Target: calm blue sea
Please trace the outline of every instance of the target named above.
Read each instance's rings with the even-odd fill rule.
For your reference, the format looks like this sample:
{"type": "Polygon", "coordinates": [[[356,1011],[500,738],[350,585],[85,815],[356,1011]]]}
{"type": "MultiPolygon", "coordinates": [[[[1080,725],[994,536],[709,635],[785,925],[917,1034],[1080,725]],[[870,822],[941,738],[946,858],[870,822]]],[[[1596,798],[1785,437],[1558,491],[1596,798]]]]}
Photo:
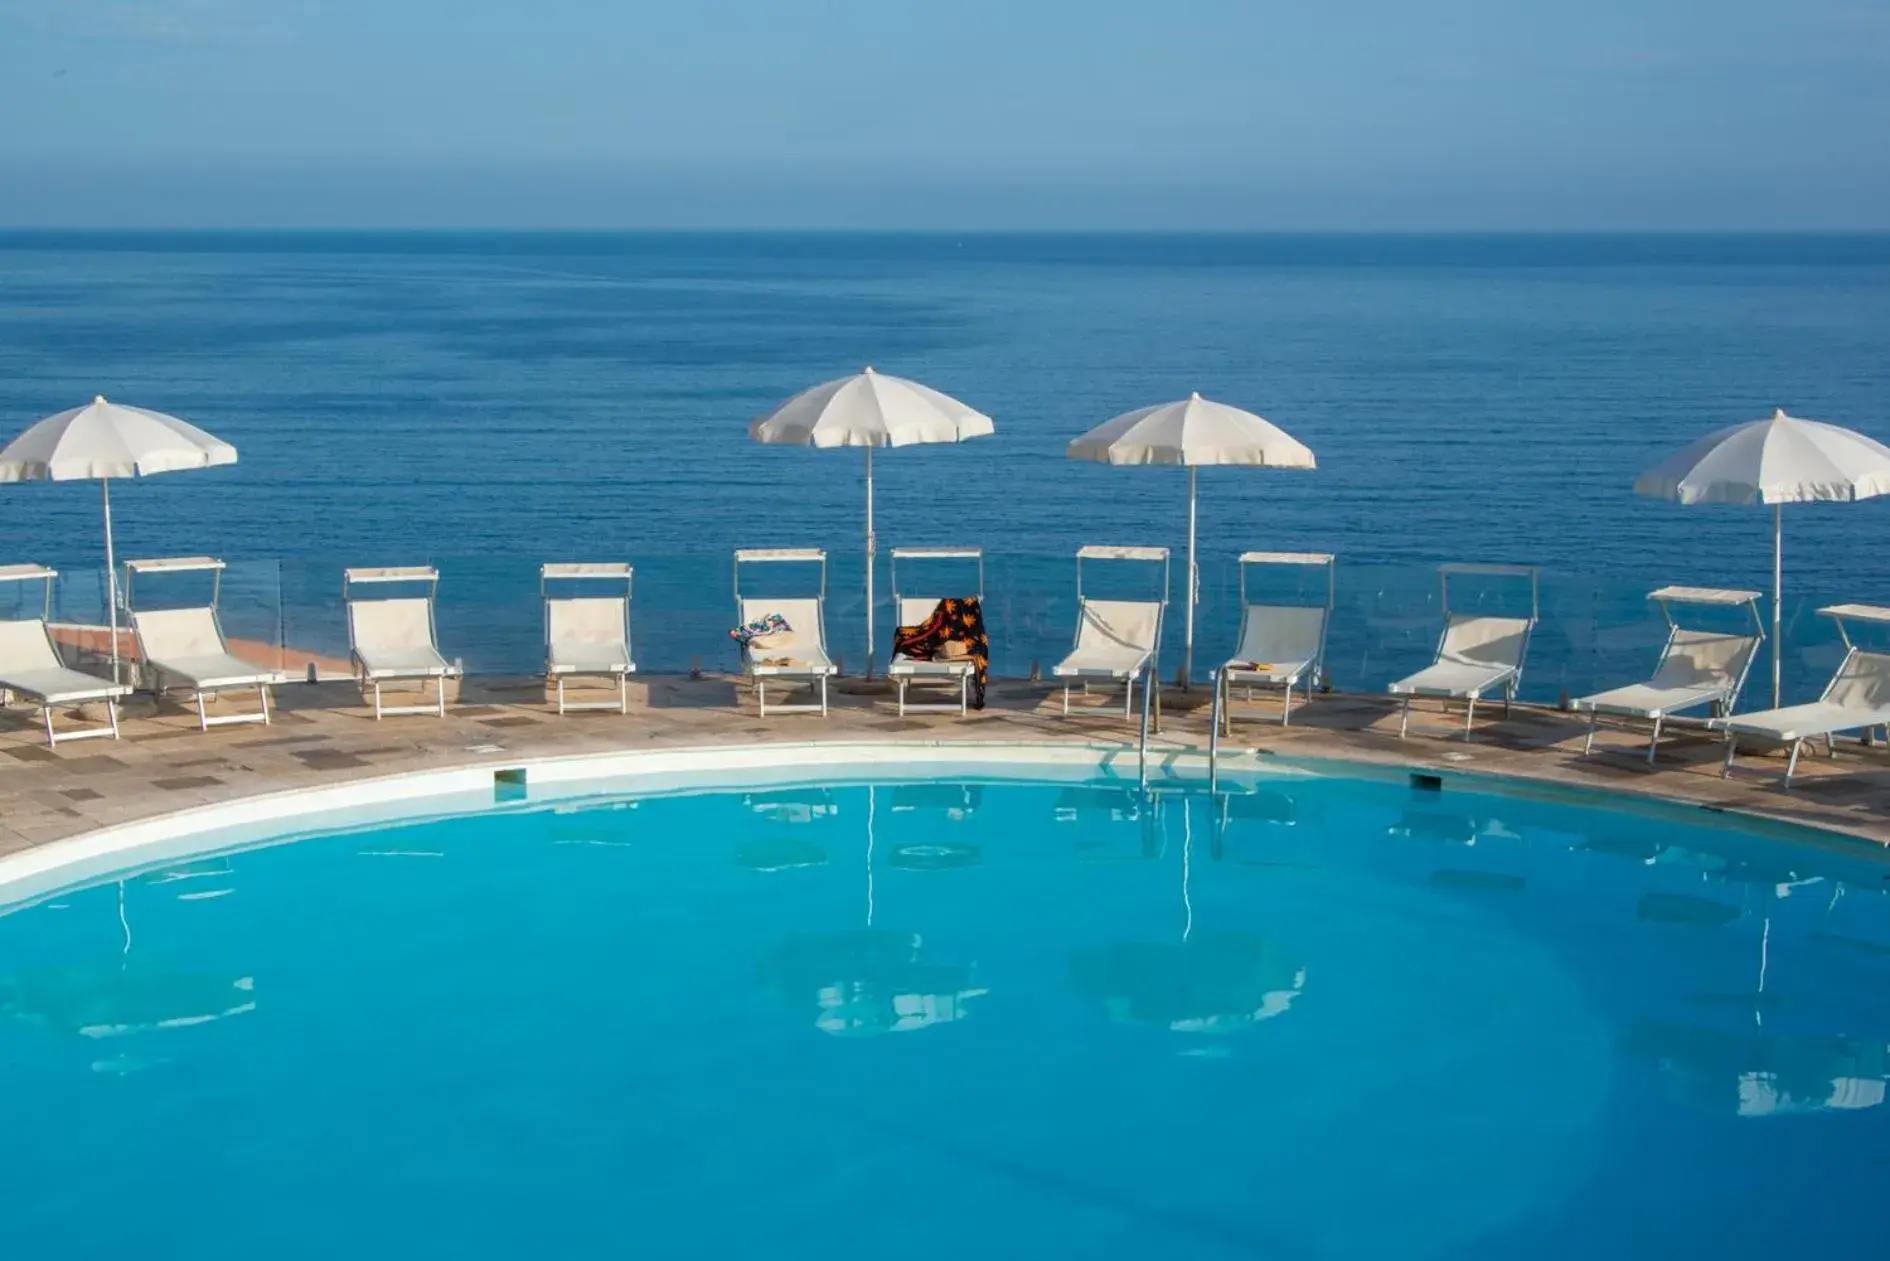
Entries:
{"type": "MultiPolygon", "coordinates": [[[[1312,475],[1213,469],[1202,474],[1202,554],[1224,559],[1245,548],[1333,550],[1352,561],[1518,560],[1620,582],[1766,583],[1769,575],[1769,515],[1733,508],[1684,509],[1631,496],[1633,475],[1705,430],[1786,408],[1890,436],[1890,236],[1332,236],[437,234],[0,234],[0,431],[101,393],[187,416],[240,447],[235,469],[153,479],[116,497],[122,552],[377,563],[499,555],[518,559],[699,556],[702,599],[723,600],[727,548],[775,541],[859,549],[859,453],[760,448],[745,438],[749,418],[810,383],[870,365],[928,381],[995,416],[997,436],[959,448],[897,450],[879,461],[881,544],[957,542],[1058,557],[1090,541],[1184,543],[1185,476],[1175,469],[1113,469],[1065,460],[1066,440],[1117,411],[1198,391],[1257,410],[1314,447],[1321,467],[1312,475]]],[[[1792,510],[1787,525],[1788,585],[1808,598],[1890,599],[1890,502],[1792,510]]],[[[97,563],[97,497],[89,485],[0,489],[4,558],[97,563]]]]}

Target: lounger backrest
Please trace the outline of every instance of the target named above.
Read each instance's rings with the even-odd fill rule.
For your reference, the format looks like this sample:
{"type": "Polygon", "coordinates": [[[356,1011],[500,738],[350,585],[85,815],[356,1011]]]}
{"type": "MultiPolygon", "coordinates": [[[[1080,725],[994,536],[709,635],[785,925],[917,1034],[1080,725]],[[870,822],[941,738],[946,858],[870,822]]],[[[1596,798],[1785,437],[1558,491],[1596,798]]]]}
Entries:
{"type": "Polygon", "coordinates": [[[38,619],[0,621],[0,679],[10,674],[57,670],[65,668],[53,644],[44,621],[38,619]]]}
{"type": "Polygon", "coordinates": [[[1759,641],[1756,636],[1681,628],[1674,631],[1650,681],[1653,688],[1719,686],[1731,688],[1740,681],[1759,641]]]}
{"type": "Polygon", "coordinates": [[[1519,668],[1532,625],[1531,619],[1454,613],[1449,619],[1438,654],[1439,660],[1489,667],[1519,668]]]}
{"type": "Polygon", "coordinates": [[[140,611],[132,613],[133,626],[145,657],[155,661],[177,660],[218,656],[227,654],[227,647],[220,632],[212,608],[193,608],[140,611]]]}
{"type": "Polygon", "coordinates": [[[351,643],[355,650],[368,653],[406,650],[423,646],[437,650],[433,633],[430,601],[420,596],[383,599],[357,599],[348,601],[348,609],[351,643]]]}
{"type": "Polygon", "coordinates": [[[1860,651],[1851,652],[1827,687],[1824,696],[1826,702],[1849,708],[1879,710],[1890,708],[1890,654],[1860,651]]]}
{"type": "Polygon", "coordinates": [[[814,649],[824,656],[825,644],[822,601],[816,598],[791,598],[743,597],[741,601],[741,619],[746,624],[778,612],[788,623],[790,628],[788,642],[782,645],[771,645],[761,653],[765,656],[796,656],[798,650],[814,649]]]}
{"type": "Polygon", "coordinates": [[[1121,649],[1125,646],[1148,654],[1155,650],[1162,606],[1158,601],[1101,600],[1084,598],[1081,603],[1075,649],[1078,653],[1087,648],[1121,649]]]}
{"type": "Polygon", "coordinates": [[[552,598],[546,601],[549,640],[553,646],[572,648],[606,648],[614,650],[627,648],[626,618],[628,601],[620,596],[552,598]]]}
{"type": "Polygon", "coordinates": [[[941,601],[941,597],[901,597],[898,606],[898,626],[914,626],[922,624],[932,615],[941,601]]]}
{"type": "Polygon", "coordinates": [[[1235,655],[1236,660],[1260,664],[1310,662],[1320,656],[1328,611],[1324,607],[1248,605],[1243,613],[1239,645],[1235,655]]]}

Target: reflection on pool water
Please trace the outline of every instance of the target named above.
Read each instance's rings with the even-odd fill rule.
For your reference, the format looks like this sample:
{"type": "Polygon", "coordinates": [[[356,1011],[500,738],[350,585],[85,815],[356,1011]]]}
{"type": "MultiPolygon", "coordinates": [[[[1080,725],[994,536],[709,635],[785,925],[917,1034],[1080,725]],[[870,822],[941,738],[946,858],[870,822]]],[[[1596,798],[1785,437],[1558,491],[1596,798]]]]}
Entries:
{"type": "Polygon", "coordinates": [[[589,800],[344,832],[187,863],[54,897],[0,919],[0,1168],[10,1255],[252,1257],[766,1256],[1551,1258],[1890,1254],[1880,1196],[1890,1171],[1890,867],[1861,852],[1768,840],[1681,819],[1365,780],[1295,777],[1223,794],[1142,793],[1113,784],[882,784],[589,800]]]}

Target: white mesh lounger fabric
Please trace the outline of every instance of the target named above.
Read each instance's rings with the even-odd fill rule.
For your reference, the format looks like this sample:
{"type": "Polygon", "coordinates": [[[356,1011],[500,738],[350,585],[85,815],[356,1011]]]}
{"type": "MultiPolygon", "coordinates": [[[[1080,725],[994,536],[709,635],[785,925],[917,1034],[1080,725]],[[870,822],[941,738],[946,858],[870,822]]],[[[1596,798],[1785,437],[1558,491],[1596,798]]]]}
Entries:
{"type": "Polygon", "coordinates": [[[1274,686],[1283,689],[1282,725],[1290,724],[1293,688],[1304,682],[1309,699],[1323,650],[1328,613],[1324,607],[1248,605],[1244,608],[1236,654],[1222,666],[1217,675],[1226,730],[1231,733],[1231,703],[1233,687],[1274,686]]]}
{"type": "Polygon", "coordinates": [[[596,596],[546,597],[547,679],[555,687],[557,711],[561,715],[573,710],[615,709],[628,713],[628,676],[636,670],[629,642],[629,600],[626,595],[596,596]],[[566,683],[571,678],[608,678],[617,685],[617,701],[567,702],[566,683]]]}
{"type": "MultiPolygon", "coordinates": [[[[962,716],[968,715],[970,686],[976,672],[976,663],[970,659],[942,660],[922,660],[894,652],[888,672],[896,684],[899,714],[903,716],[910,712],[957,712],[962,716]],[[958,697],[956,704],[910,703],[907,697],[907,687],[915,681],[957,683],[958,697]]],[[[898,601],[898,625],[907,627],[920,625],[930,617],[942,601],[938,597],[902,597],[898,601]]]]}
{"type": "Polygon", "coordinates": [[[1411,701],[1415,696],[1433,696],[1468,701],[1464,738],[1470,736],[1477,700],[1500,691],[1506,707],[1514,697],[1534,620],[1526,618],[1465,614],[1451,614],[1432,665],[1390,685],[1389,692],[1404,697],[1399,737],[1406,735],[1411,701]]]}
{"type": "Polygon", "coordinates": [[[1577,699],[1572,704],[1577,712],[1588,711],[1592,717],[1582,753],[1591,753],[1596,729],[1603,714],[1653,720],[1653,729],[1645,759],[1654,762],[1665,719],[1685,711],[1711,705],[1718,713],[1730,710],[1741,689],[1761,637],[1675,627],[1663,649],[1652,676],[1646,682],[1621,687],[1577,699]]]}
{"type": "Polygon", "coordinates": [[[823,601],[818,598],[741,597],[738,606],[742,623],[749,624],[778,613],[791,629],[762,646],[749,646],[743,650],[744,666],[755,687],[760,717],[773,713],[812,712],[828,714],[828,680],[838,672],[825,647],[823,601]],[[766,689],[769,681],[801,681],[818,694],[817,703],[768,706],[766,689]]]}
{"type": "Polygon", "coordinates": [[[1072,651],[1053,668],[1053,677],[1066,680],[1063,689],[1063,713],[1068,714],[1071,687],[1080,681],[1085,687],[1090,679],[1125,683],[1124,715],[1132,713],[1135,682],[1151,666],[1161,625],[1162,605],[1161,601],[1105,600],[1084,598],[1080,602],[1077,631],[1072,651]]]}
{"type": "Polygon", "coordinates": [[[1715,724],[1726,732],[1726,754],[1722,773],[1730,775],[1740,734],[1790,745],[1784,783],[1789,789],[1804,742],[1821,736],[1826,742],[1827,752],[1834,755],[1836,734],[1882,728],[1890,733],[1890,654],[1864,651],[1852,647],[1817,702],[1773,709],[1721,719],[1715,724]]]}
{"type": "Polygon", "coordinates": [[[376,721],[389,714],[445,714],[445,680],[460,677],[461,670],[442,656],[436,642],[432,596],[365,597],[354,593],[356,583],[437,583],[437,574],[430,569],[390,570],[347,570],[347,609],[351,657],[359,683],[371,700],[376,721]],[[397,707],[384,706],[382,694],[383,683],[401,680],[419,680],[423,696],[427,679],[436,682],[436,703],[397,707]]]}
{"type": "Polygon", "coordinates": [[[39,706],[49,745],[56,746],[60,741],[100,737],[119,738],[117,701],[131,692],[131,687],[65,667],[61,660],[43,618],[0,622],[0,701],[9,702],[16,692],[39,706]],[[97,701],[105,703],[108,717],[107,726],[57,733],[52,720],[53,707],[97,701]]]}
{"type": "Polygon", "coordinates": [[[270,721],[270,686],[283,681],[284,675],[239,658],[230,651],[213,607],[132,611],[132,625],[153,692],[175,689],[191,690],[202,731],[214,725],[270,721]],[[252,687],[257,690],[260,708],[257,713],[209,717],[205,697],[226,690],[252,687]]]}

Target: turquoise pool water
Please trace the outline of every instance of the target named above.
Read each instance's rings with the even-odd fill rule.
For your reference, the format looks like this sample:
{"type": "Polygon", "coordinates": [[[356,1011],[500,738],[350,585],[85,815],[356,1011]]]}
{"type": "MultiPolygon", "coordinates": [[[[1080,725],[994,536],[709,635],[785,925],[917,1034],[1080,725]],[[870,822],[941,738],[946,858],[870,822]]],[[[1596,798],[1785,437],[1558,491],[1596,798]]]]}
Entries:
{"type": "Polygon", "coordinates": [[[898,783],[582,800],[323,835],[106,882],[0,916],[0,1195],[10,1257],[361,1257],[1759,1257],[1882,1258],[1890,1244],[1881,1198],[1890,1170],[1890,867],[1838,850],[1766,840],[1693,820],[1350,778],[1269,779],[1220,798],[1089,783],[898,783]]]}

